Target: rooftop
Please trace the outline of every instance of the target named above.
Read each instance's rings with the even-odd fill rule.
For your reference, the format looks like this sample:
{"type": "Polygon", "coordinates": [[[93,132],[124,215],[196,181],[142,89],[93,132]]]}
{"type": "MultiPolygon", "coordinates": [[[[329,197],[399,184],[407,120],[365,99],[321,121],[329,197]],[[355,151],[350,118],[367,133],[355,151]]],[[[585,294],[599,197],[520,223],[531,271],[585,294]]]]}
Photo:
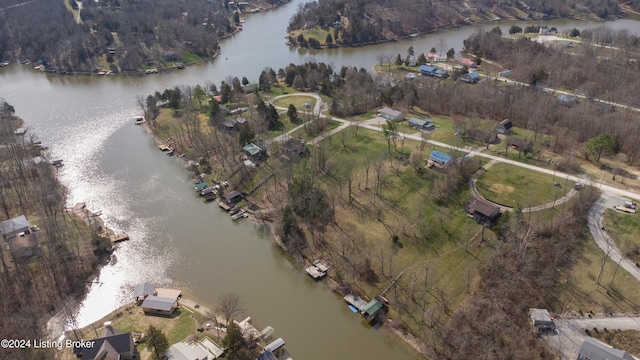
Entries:
{"type": "Polygon", "coordinates": [[[262,150],[261,148],[251,142],[243,147],[244,151],[248,153],[249,155],[253,156],[259,154],[262,150]]]}
{"type": "Polygon", "coordinates": [[[151,310],[169,311],[173,309],[175,303],[175,299],[171,298],[167,298],[151,295],[145,299],[141,305],[144,308],[153,309],[151,310]]]}
{"type": "Polygon", "coordinates": [[[403,114],[399,111],[386,107],[384,107],[377,112],[381,113],[388,114],[394,117],[397,117],[403,114]]]}
{"type": "Polygon", "coordinates": [[[20,215],[20,216],[1,222],[0,223],[0,232],[4,235],[10,234],[16,231],[26,228],[30,227],[30,224],[27,219],[25,215],[20,215]]]}
{"type": "Polygon", "coordinates": [[[431,152],[430,157],[431,160],[441,163],[449,163],[451,160],[451,156],[442,152],[435,150],[431,152]]]}
{"type": "Polygon", "coordinates": [[[142,284],[140,284],[135,287],[134,290],[133,296],[137,298],[138,297],[148,295],[154,295],[155,293],[155,285],[146,283],[142,284]]]}
{"type": "Polygon", "coordinates": [[[584,341],[579,351],[578,360],[635,360],[635,358],[624,350],[617,349],[588,336],[584,341]]]}
{"type": "Polygon", "coordinates": [[[500,209],[498,206],[491,203],[479,197],[472,196],[469,201],[469,210],[476,212],[484,216],[489,217],[493,216],[500,209]]]}
{"type": "Polygon", "coordinates": [[[272,352],[277,350],[285,345],[285,341],[281,338],[279,338],[277,339],[265,346],[264,350],[266,351],[264,352],[272,352]]]}

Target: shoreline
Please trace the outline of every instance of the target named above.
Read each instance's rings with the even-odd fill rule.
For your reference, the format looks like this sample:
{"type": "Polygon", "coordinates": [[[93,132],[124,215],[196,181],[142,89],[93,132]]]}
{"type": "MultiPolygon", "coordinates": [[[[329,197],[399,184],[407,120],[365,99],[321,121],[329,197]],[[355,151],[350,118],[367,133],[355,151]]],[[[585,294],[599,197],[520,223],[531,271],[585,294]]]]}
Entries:
{"type": "MultiPolygon", "coordinates": [[[[286,44],[297,49],[314,50],[322,50],[338,48],[354,48],[389,43],[435,33],[445,30],[449,30],[466,27],[479,24],[490,23],[494,23],[498,24],[503,21],[525,21],[523,22],[540,21],[545,22],[560,19],[579,21],[600,21],[602,22],[613,21],[624,18],[625,16],[616,17],[609,19],[593,19],[573,17],[561,17],[558,16],[545,19],[519,19],[514,17],[502,18],[499,20],[481,20],[469,22],[463,25],[441,27],[422,32],[417,32],[413,34],[402,36],[396,38],[386,39],[363,43],[357,43],[348,45],[344,44],[334,44],[330,46],[324,45],[313,47],[302,47],[299,45],[287,41],[286,44]]],[[[286,36],[289,40],[291,37],[289,31],[286,36]]],[[[640,12],[628,11],[636,14],[640,14],[640,12]]]]}

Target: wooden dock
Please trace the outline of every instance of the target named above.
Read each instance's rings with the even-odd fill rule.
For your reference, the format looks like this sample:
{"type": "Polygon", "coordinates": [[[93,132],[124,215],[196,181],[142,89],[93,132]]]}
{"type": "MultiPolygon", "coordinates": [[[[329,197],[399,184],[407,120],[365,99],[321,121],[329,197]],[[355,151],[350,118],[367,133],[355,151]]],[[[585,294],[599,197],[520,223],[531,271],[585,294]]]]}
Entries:
{"type": "Polygon", "coordinates": [[[228,211],[231,209],[231,208],[232,207],[227,204],[221,201],[218,202],[219,208],[220,206],[223,210],[228,211]]]}
{"type": "Polygon", "coordinates": [[[327,274],[331,267],[328,262],[322,259],[317,259],[319,260],[315,260],[311,266],[305,269],[306,272],[313,278],[317,280],[322,278],[327,274]]]}
{"type": "Polygon", "coordinates": [[[110,236],[110,239],[111,243],[116,243],[128,240],[130,239],[129,235],[125,233],[119,233],[121,234],[117,234],[110,236]]]}

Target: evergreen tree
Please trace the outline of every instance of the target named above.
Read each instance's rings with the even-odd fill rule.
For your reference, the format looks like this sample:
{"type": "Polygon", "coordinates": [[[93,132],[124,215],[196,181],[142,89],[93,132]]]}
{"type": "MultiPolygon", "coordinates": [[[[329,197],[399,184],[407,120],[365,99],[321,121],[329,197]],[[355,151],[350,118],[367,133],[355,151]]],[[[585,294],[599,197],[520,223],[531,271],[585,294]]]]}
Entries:
{"type": "Polygon", "coordinates": [[[288,108],[287,115],[292,123],[298,123],[298,115],[296,107],[292,104],[290,104],[288,108]]]}
{"type": "Polygon", "coordinates": [[[150,325],[147,332],[146,336],[150,349],[153,353],[154,359],[159,360],[163,358],[165,353],[169,347],[168,341],[164,333],[159,329],[152,325],[150,325]]]}
{"type": "Polygon", "coordinates": [[[238,325],[234,321],[230,321],[227,327],[226,331],[226,335],[223,340],[223,346],[227,349],[233,354],[237,352],[243,346],[244,342],[242,331],[238,325]]]}

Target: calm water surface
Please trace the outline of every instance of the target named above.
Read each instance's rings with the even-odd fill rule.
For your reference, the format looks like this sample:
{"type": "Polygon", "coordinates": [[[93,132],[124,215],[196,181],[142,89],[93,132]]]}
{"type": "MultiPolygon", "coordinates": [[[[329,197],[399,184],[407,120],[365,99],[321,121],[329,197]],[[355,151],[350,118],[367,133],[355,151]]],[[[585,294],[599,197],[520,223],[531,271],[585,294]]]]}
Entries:
{"type": "MultiPolygon", "coordinates": [[[[293,357],[300,359],[413,359],[417,356],[387,332],[366,328],[359,317],[352,314],[340,299],[322,284],[314,283],[250,222],[235,224],[213,204],[206,204],[194,194],[188,173],[179,160],[162,155],[150,136],[127,119],[137,114],[136,97],[174,86],[217,83],[231,76],[245,76],[254,81],[265,67],[281,68],[290,63],[300,63],[311,60],[333,64],[336,69],[344,64],[371,69],[380,54],[405,54],[410,44],[418,51],[427,51],[442,38],[457,51],[461,49],[463,40],[475,31],[500,26],[505,34],[512,24],[527,25],[522,22],[489,23],[450,30],[392,43],[360,48],[343,48],[320,51],[300,50],[286,46],[284,37],[287,22],[301,1],[296,0],[275,11],[247,16],[244,32],[222,42],[222,55],[214,61],[167,74],[136,77],[81,77],[53,76],[35,72],[28,67],[15,64],[0,70],[0,95],[15,107],[17,114],[25,118],[31,131],[50,147],[51,158],[64,158],[65,167],[61,169],[60,178],[70,189],[69,204],[83,200],[91,210],[101,210],[108,225],[131,235],[132,241],[123,243],[117,251],[111,264],[103,268],[98,279],[91,286],[87,296],[77,309],[78,325],[82,326],[96,320],[121,305],[130,301],[133,286],[142,282],[151,282],[183,289],[189,297],[212,307],[221,293],[236,292],[242,297],[246,311],[260,328],[270,324],[276,331],[275,336],[284,338],[293,357]]],[[[603,26],[602,22],[580,22],[565,20],[556,20],[545,23],[560,28],[603,26]]],[[[615,29],[625,28],[637,33],[640,27],[634,19],[623,19],[604,24],[615,29]]]]}

